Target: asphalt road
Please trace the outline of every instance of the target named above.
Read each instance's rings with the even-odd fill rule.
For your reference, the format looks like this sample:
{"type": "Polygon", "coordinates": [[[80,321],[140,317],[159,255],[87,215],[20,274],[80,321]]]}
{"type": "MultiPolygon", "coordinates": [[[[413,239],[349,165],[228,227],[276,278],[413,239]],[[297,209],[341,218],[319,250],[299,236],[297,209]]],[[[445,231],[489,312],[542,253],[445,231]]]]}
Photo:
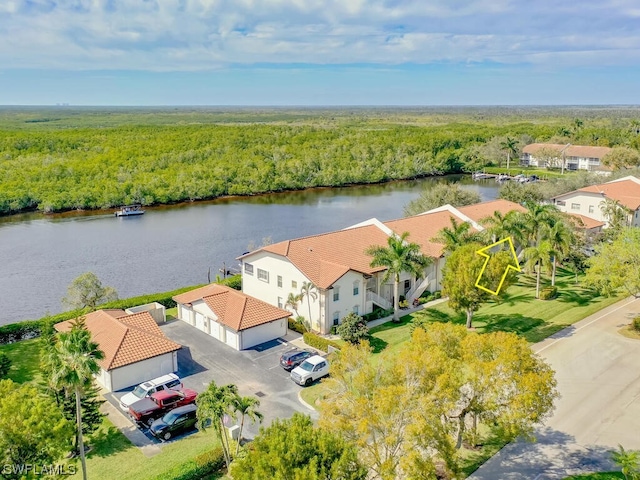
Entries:
{"type": "Polygon", "coordinates": [[[627,449],[640,449],[640,340],[627,339],[616,332],[630,322],[632,318],[640,313],[640,299],[627,299],[591,316],[532,347],[538,353],[554,368],[561,398],[557,402],[553,416],[536,432],[537,442],[518,441],[508,445],[468,478],[475,480],[488,480],[561,479],[573,474],[615,469],[608,453],[620,444],[627,449]]]}

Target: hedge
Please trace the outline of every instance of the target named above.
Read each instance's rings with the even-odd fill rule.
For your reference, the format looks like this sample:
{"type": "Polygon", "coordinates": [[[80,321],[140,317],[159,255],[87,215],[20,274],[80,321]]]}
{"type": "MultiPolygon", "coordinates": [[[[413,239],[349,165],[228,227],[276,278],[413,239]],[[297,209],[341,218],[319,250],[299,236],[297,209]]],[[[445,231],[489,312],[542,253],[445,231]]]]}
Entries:
{"type": "Polygon", "coordinates": [[[214,449],[203,453],[190,460],[171,469],[158,476],[154,477],[154,480],[199,480],[206,476],[222,470],[225,464],[224,453],[221,447],[217,447],[214,449]]]}
{"type": "MultiPolygon", "coordinates": [[[[75,318],[82,312],[75,310],[61,313],[51,316],[47,316],[37,320],[29,320],[0,326],[0,345],[38,337],[42,327],[46,321],[57,323],[75,318]]],[[[167,292],[145,295],[112,301],[99,306],[102,309],[124,309],[149,303],[157,302],[161,304],[166,308],[174,308],[176,304],[172,297],[199,287],[203,285],[197,285],[182,288],[167,292]]],[[[237,289],[241,286],[241,275],[239,274],[220,281],[219,283],[237,289]]]]}
{"type": "Polygon", "coordinates": [[[288,320],[288,327],[289,329],[301,334],[305,334],[307,332],[304,326],[301,322],[290,317],[288,320]]]}
{"type": "Polygon", "coordinates": [[[546,287],[541,290],[539,296],[540,300],[550,300],[556,298],[558,293],[558,288],[555,286],[549,286],[551,287],[546,287]]]}
{"type": "Polygon", "coordinates": [[[303,339],[306,344],[319,350],[326,352],[330,349],[327,347],[332,346],[337,349],[341,349],[341,345],[338,343],[320,336],[313,333],[308,332],[303,334],[303,339]]]}

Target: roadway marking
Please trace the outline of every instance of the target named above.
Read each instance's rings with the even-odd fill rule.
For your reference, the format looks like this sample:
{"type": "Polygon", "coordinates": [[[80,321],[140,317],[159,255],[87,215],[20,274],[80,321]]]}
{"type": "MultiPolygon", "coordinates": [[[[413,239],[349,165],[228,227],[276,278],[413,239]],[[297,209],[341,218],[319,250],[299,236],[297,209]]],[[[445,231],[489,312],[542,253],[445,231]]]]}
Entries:
{"type": "MultiPolygon", "coordinates": [[[[598,317],[590,322],[583,325],[576,329],[575,328],[574,334],[584,328],[589,326],[594,323],[627,306],[636,301],[640,298],[634,298],[634,299],[620,306],[609,312],[598,317]]],[[[537,351],[534,353],[539,353],[554,345],[562,340],[563,340],[569,337],[561,337],[537,351]]],[[[570,328],[569,326],[565,328],[570,328]]]]}

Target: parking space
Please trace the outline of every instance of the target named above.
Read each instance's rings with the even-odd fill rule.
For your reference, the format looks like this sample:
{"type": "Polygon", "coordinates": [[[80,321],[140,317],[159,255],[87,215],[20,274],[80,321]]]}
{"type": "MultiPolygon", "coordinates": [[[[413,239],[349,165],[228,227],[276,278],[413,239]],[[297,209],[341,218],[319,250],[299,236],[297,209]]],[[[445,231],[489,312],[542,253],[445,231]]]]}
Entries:
{"type": "MultiPolygon", "coordinates": [[[[296,411],[311,415],[315,418],[316,412],[305,407],[298,399],[298,394],[301,388],[289,379],[289,373],[280,367],[279,362],[280,354],[295,347],[290,342],[301,336],[293,331],[286,337],[263,344],[248,350],[239,352],[179,320],[175,320],[161,326],[165,336],[184,346],[178,353],[179,374],[185,386],[201,393],[213,379],[218,385],[236,384],[240,394],[244,396],[253,396],[259,398],[261,404],[259,410],[264,416],[264,424],[268,424],[276,418],[288,418],[296,411]]],[[[245,437],[251,438],[258,433],[259,425],[245,425],[245,437]]]]}

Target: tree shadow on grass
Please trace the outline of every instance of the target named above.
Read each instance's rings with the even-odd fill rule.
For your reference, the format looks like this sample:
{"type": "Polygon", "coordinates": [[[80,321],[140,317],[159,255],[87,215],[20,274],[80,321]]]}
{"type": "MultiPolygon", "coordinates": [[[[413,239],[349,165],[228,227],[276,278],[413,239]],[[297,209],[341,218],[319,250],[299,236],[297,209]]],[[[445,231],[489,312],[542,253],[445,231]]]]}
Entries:
{"type": "Polygon", "coordinates": [[[540,327],[545,324],[544,320],[538,318],[526,316],[519,314],[498,314],[488,315],[478,315],[474,316],[474,327],[485,333],[501,331],[515,333],[520,336],[522,336],[529,341],[528,337],[533,329],[536,333],[540,327]]]}
{"type": "Polygon", "coordinates": [[[558,301],[566,303],[571,303],[577,306],[583,306],[588,304],[601,295],[595,290],[582,289],[582,288],[578,290],[563,290],[559,291],[558,297],[558,301]]]}
{"type": "Polygon", "coordinates": [[[369,339],[369,343],[372,348],[372,353],[376,354],[381,352],[388,346],[388,342],[384,340],[377,337],[371,336],[370,335],[369,339]]]}
{"type": "Polygon", "coordinates": [[[91,445],[92,449],[88,456],[94,456],[107,457],[126,450],[130,448],[134,448],[130,441],[121,433],[119,429],[112,425],[107,426],[103,425],[100,429],[91,435],[89,439],[89,444],[91,445]]]}
{"type": "Polygon", "coordinates": [[[489,305],[499,305],[504,304],[512,306],[518,303],[529,303],[535,299],[535,291],[530,292],[515,294],[504,293],[501,297],[496,297],[491,299],[486,303],[489,305]]]}

